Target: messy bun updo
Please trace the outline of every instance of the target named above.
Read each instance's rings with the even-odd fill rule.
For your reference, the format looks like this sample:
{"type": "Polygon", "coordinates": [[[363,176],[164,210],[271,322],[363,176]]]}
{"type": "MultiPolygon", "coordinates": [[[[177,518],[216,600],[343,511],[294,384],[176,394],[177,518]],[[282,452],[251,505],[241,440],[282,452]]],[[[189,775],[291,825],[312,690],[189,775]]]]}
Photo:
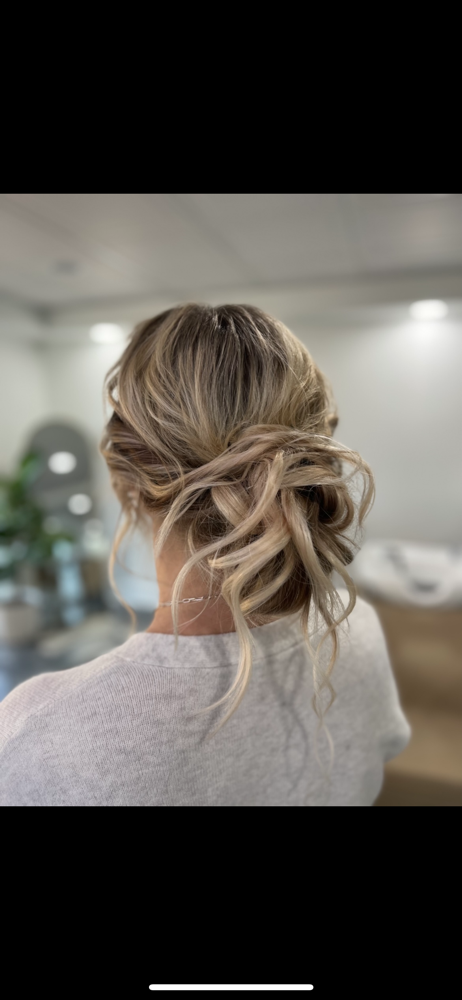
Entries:
{"type": "Polygon", "coordinates": [[[183,539],[187,561],[176,579],[172,595],[173,630],[178,638],[178,605],[184,581],[191,569],[200,569],[208,594],[221,595],[232,613],[241,650],[237,675],[228,693],[214,705],[229,702],[221,726],[238,706],[249,680],[252,661],[252,640],[248,622],[256,626],[299,612],[302,631],[313,658],[314,684],[313,706],[321,722],[335,695],[330,676],[338,653],[338,627],[354,608],[357,591],[346,569],[359,545],[346,533],[356,519],[359,529],[374,499],[372,471],[359,455],[332,437],[338,420],[329,384],[302,343],[282,324],[255,307],[239,305],[215,307],[187,303],[137,325],[122,356],[106,376],[107,397],[112,410],[101,445],[125,519],[113,545],[112,566],[120,541],[132,524],[152,524],[153,515],[162,523],[154,544],[158,555],[172,529],[183,539]],[[330,636],[332,647],[328,668],[321,670],[318,650],[312,650],[307,619],[313,605],[326,627],[321,645],[330,636]],[[332,580],[333,570],[341,576],[349,592],[349,605],[344,609],[332,580]],[[358,473],[363,486],[356,500],[349,484],[358,473]],[[323,708],[323,692],[327,692],[328,704],[323,708]]]}

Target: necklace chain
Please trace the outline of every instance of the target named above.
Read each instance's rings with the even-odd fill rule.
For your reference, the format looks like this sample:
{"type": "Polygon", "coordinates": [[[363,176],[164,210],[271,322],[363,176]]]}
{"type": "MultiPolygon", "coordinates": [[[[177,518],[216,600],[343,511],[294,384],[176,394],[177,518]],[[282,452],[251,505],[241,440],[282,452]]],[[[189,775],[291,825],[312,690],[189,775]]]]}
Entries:
{"type": "MultiPolygon", "coordinates": [[[[212,599],[211,597],[190,597],[192,598],[181,599],[178,603],[200,602],[200,601],[212,599]]],[[[167,606],[171,606],[173,602],[161,602],[157,607],[167,606]]]]}

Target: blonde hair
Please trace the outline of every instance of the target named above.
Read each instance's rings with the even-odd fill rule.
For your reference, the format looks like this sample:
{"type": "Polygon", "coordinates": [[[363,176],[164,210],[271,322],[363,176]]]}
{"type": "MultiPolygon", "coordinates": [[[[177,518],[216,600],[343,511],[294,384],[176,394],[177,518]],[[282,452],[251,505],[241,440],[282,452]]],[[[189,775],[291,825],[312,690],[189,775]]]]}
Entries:
{"type": "Polygon", "coordinates": [[[252,637],[247,621],[260,625],[299,612],[303,635],[312,656],[314,684],[313,707],[321,724],[336,695],[330,678],[338,652],[338,628],[355,607],[356,589],[345,567],[352,561],[357,543],[345,534],[357,515],[359,529],[374,499],[372,471],[359,455],[332,437],[338,421],[329,384],[303,344],[282,324],[255,307],[242,305],[210,306],[192,303],[173,308],[137,325],[120,360],[111,368],[106,380],[107,398],[113,410],[100,447],[110,470],[112,483],[125,517],[114,543],[110,568],[112,583],[115,556],[122,539],[131,526],[152,522],[152,514],[162,521],[154,551],[158,555],[172,529],[181,537],[189,557],[177,577],[171,598],[176,650],[178,638],[178,602],[187,573],[198,568],[210,593],[222,595],[232,614],[241,649],[236,678],[226,695],[203,711],[229,703],[219,729],[239,705],[249,682],[252,663],[252,637]],[[312,604],[327,627],[316,652],[311,645],[307,620],[312,604]],[[336,570],[349,591],[349,604],[345,610],[330,576],[336,570]],[[333,650],[326,670],[320,667],[319,650],[330,635],[333,650]],[[348,484],[358,472],[363,481],[360,499],[354,500],[348,484]],[[329,694],[326,709],[322,704],[323,690],[329,694]],[[353,468],[347,476],[344,462],[353,468]]]}

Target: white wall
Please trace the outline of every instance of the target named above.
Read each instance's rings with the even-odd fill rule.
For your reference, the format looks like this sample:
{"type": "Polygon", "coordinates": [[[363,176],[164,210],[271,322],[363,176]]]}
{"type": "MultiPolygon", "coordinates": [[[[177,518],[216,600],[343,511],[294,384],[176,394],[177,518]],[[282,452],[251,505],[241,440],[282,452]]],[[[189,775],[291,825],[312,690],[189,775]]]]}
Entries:
{"type": "MultiPolygon", "coordinates": [[[[113,536],[119,513],[119,505],[112,492],[106,467],[97,449],[104,422],[102,391],[104,375],[120,354],[121,347],[85,344],[77,346],[52,347],[14,336],[14,340],[0,338],[0,474],[9,475],[25,449],[28,440],[39,425],[48,421],[60,420],[72,422],[88,439],[92,452],[96,493],[97,509],[93,512],[102,518],[109,538],[113,536]]],[[[116,569],[116,581],[123,596],[138,610],[151,610],[157,602],[157,585],[155,581],[155,566],[150,549],[142,537],[136,535],[131,545],[122,552],[122,559],[132,573],[116,569]]]]}
{"type": "MultiPolygon", "coordinates": [[[[112,491],[106,464],[97,451],[104,424],[103,385],[105,375],[120,355],[124,345],[102,345],[84,343],[79,345],[62,346],[48,345],[43,348],[43,361],[46,374],[48,398],[53,419],[71,421],[88,439],[92,453],[97,508],[93,513],[102,519],[109,537],[113,537],[120,511],[120,506],[112,491]]],[[[120,553],[121,559],[131,572],[127,572],[120,566],[116,567],[116,582],[123,597],[137,610],[152,610],[157,602],[158,592],[155,580],[155,564],[150,546],[140,534],[135,534],[128,546],[123,546],[120,553]]]]}
{"type": "MultiPolygon", "coordinates": [[[[101,345],[83,343],[76,345],[43,345],[42,350],[42,359],[46,380],[48,401],[55,420],[61,419],[73,422],[92,442],[95,452],[103,429],[104,421],[103,394],[103,383],[106,373],[121,353],[121,345],[101,345]]],[[[101,477],[104,466],[103,460],[96,460],[96,467],[101,477]]]]}
{"type": "Polygon", "coordinates": [[[31,430],[35,429],[39,423],[47,419],[49,408],[48,394],[41,353],[36,345],[25,342],[0,339],[0,474],[10,474],[21,456],[31,430]]]}
{"type": "Polygon", "coordinates": [[[294,331],[309,349],[315,360],[331,381],[339,410],[338,440],[358,451],[369,463],[375,475],[377,494],[374,506],[365,524],[365,538],[394,538],[441,543],[462,542],[462,400],[461,383],[462,361],[462,320],[430,323],[404,322],[372,328],[339,327],[311,329],[301,322],[294,331]]]}

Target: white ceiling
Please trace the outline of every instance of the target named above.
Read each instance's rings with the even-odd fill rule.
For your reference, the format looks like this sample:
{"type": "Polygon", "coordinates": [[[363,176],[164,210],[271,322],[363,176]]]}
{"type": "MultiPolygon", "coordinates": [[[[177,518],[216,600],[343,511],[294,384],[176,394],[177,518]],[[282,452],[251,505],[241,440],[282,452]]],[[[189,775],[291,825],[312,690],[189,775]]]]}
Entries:
{"type": "Polygon", "coordinates": [[[0,294],[28,306],[60,310],[81,305],[152,296],[178,299],[194,295],[196,291],[275,287],[276,283],[360,280],[393,274],[412,274],[462,269],[462,195],[378,194],[0,194],[0,294]]]}

